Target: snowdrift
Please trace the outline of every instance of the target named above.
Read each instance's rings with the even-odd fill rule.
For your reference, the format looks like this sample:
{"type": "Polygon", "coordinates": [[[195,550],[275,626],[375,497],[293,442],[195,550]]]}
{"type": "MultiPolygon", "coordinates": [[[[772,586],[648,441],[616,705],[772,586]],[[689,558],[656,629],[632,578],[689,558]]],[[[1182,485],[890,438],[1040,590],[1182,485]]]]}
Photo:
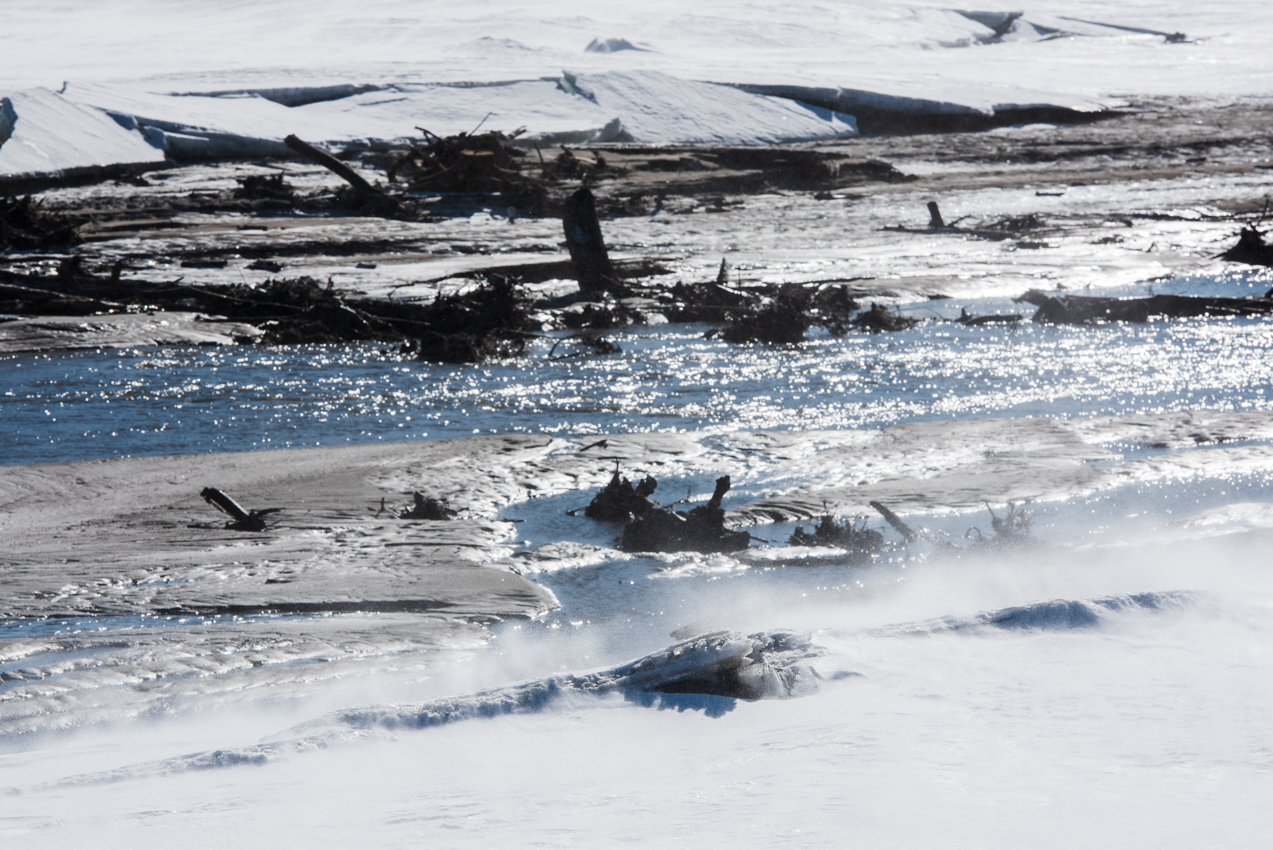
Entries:
{"type": "Polygon", "coordinates": [[[89,176],[96,172],[105,175],[111,168],[121,172],[131,166],[153,165],[164,161],[164,154],[148,143],[138,131],[126,129],[101,110],[71,101],[48,89],[37,88],[13,93],[0,99],[0,185],[21,178],[89,176]]]}

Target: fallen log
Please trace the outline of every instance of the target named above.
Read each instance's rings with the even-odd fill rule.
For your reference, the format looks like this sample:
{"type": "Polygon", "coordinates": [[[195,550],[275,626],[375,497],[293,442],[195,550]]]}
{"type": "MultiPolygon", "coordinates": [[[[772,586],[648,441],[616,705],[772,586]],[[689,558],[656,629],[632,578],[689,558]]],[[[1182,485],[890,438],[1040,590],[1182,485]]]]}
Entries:
{"type": "Polygon", "coordinates": [[[1033,318],[1033,322],[1063,325],[1097,324],[1107,322],[1123,322],[1144,323],[1156,318],[1193,318],[1205,316],[1241,316],[1273,313],[1273,297],[1265,296],[1243,298],[1171,295],[1167,294],[1133,298],[1051,295],[1038,290],[1030,290],[1014,301],[1034,304],[1038,309],[1033,318]]]}
{"type": "Polygon", "coordinates": [[[905,522],[886,506],[878,501],[872,501],[868,504],[874,509],[908,542],[917,537],[917,532],[910,528],[905,522]]]}
{"type": "Polygon", "coordinates": [[[968,326],[981,326],[993,324],[1007,324],[1019,322],[1025,317],[1019,314],[990,314],[979,316],[974,316],[967,313],[966,308],[961,308],[961,315],[956,321],[961,324],[968,326]]]}
{"type": "Polygon", "coordinates": [[[349,184],[360,201],[369,207],[375,214],[390,217],[412,217],[407,209],[396,199],[369,183],[348,166],[333,156],[305,142],[294,135],[288,135],[283,141],[289,148],[316,164],[328,169],[342,178],[349,184]]]}
{"type": "Polygon", "coordinates": [[[256,532],[264,531],[266,527],[264,517],[282,509],[274,508],[259,510],[248,510],[239,505],[236,501],[219,489],[208,487],[202,490],[200,495],[204,500],[232,518],[232,521],[226,523],[226,528],[234,530],[256,532]]]}

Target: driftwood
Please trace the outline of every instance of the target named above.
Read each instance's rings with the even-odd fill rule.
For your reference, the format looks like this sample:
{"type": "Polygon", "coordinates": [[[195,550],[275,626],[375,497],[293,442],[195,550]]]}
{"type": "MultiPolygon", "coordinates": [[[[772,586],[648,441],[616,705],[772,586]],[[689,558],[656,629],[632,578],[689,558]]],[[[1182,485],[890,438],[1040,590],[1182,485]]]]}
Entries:
{"type": "Polygon", "coordinates": [[[1273,246],[1265,243],[1262,232],[1253,226],[1242,228],[1236,244],[1217,257],[1228,261],[1260,266],[1273,267],[1273,246]]]}
{"type": "Polygon", "coordinates": [[[916,538],[918,534],[890,509],[879,501],[872,501],[868,504],[874,509],[908,542],[916,538]]]}
{"type": "Polygon", "coordinates": [[[896,311],[890,311],[880,304],[872,303],[868,309],[864,310],[853,320],[852,324],[860,329],[870,332],[892,332],[909,329],[917,324],[919,320],[912,317],[905,316],[896,311]]]}
{"type": "Polygon", "coordinates": [[[348,166],[333,156],[303,141],[294,135],[288,135],[283,141],[289,148],[314,163],[328,169],[342,178],[349,184],[360,201],[368,207],[375,214],[390,217],[412,217],[409,211],[396,199],[369,183],[348,166]]]}
{"type": "Polygon", "coordinates": [[[981,326],[993,324],[1007,324],[1020,322],[1024,317],[1019,314],[990,314],[979,316],[974,316],[967,313],[966,308],[961,308],[961,315],[956,321],[961,324],[968,326],[981,326]]]}
{"type": "Polygon", "coordinates": [[[929,227],[935,229],[941,229],[946,227],[937,202],[931,200],[927,205],[930,215],[930,222],[929,227]]]}
{"type": "Polygon", "coordinates": [[[219,489],[208,487],[202,490],[200,495],[204,500],[232,518],[230,522],[226,522],[226,528],[241,531],[257,532],[264,531],[266,527],[264,517],[282,509],[274,508],[259,510],[247,510],[229,496],[219,489]]]}
{"type": "Polygon", "coordinates": [[[1241,316],[1273,313],[1273,298],[1268,296],[1241,298],[1171,295],[1158,295],[1125,299],[1105,297],[1050,295],[1039,290],[1030,290],[1015,301],[1035,304],[1039,308],[1033,318],[1033,322],[1063,325],[1096,324],[1106,322],[1124,322],[1145,323],[1154,318],[1192,318],[1204,316],[1241,316]]]}
{"type": "Polygon", "coordinates": [[[857,529],[850,520],[838,521],[830,514],[825,514],[811,533],[804,530],[803,526],[798,526],[789,539],[788,544],[794,546],[821,547],[833,547],[847,550],[851,561],[868,560],[871,554],[879,550],[884,544],[883,536],[877,531],[865,528],[857,529]]]}
{"type": "Polygon", "coordinates": [[[399,519],[413,519],[443,521],[452,519],[458,515],[456,511],[450,508],[441,500],[426,496],[418,491],[413,493],[414,504],[411,508],[403,511],[399,514],[399,519]]]}
{"type": "Polygon", "coordinates": [[[1007,514],[1000,518],[987,502],[986,507],[991,517],[991,525],[994,533],[992,537],[985,536],[980,529],[974,526],[965,533],[965,538],[971,538],[976,531],[975,545],[1002,548],[1023,546],[1034,542],[1031,533],[1032,520],[1025,510],[1025,506],[1009,501],[1007,514]]]}
{"type": "Polygon", "coordinates": [[[610,481],[604,489],[598,493],[584,510],[585,516],[599,521],[628,523],[637,517],[660,507],[648,498],[657,489],[657,481],[651,476],[647,476],[635,485],[626,478],[620,476],[617,461],[616,468],[610,481]]]}
{"type": "Polygon", "coordinates": [[[732,314],[722,334],[725,340],[732,343],[761,342],[776,344],[793,344],[803,341],[806,331],[813,321],[808,312],[810,305],[810,296],[801,286],[795,284],[783,287],[767,305],[753,312],[732,314]]]}
{"type": "Polygon", "coordinates": [[[686,513],[672,511],[668,508],[656,508],[635,519],[625,527],[620,548],[632,552],[669,552],[692,551],[707,553],[723,553],[740,551],[749,547],[751,536],[746,532],[730,530],[724,526],[724,512],[720,507],[724,494],[731,488],[729,475],[717,479],[715,491],[707,505],[697,507],[686,513]]]}
{"type": "Polygon", "coordinates": [[[565,203],[563,214],[563,228],[575,275],[582,293],[596,295],[619,291],[618,280],[608,254],[597,216],[594,196],[587,187],[582,187],[572,194],[565,203]]]}
{"type": "Polygon", "coordinates": [[[15,248],[21,250],[37,250],[78,244],[83,241],[77,229],[70,219],[63,215],[45,210],[41,201],[26,197],[0,197],[0,252],[15,248]]]}

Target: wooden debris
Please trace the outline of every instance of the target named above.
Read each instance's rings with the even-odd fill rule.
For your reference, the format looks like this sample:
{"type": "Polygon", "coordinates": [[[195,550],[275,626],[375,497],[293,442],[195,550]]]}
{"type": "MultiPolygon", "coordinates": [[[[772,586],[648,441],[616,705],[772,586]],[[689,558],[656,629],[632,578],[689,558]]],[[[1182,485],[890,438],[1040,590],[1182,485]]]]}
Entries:
{"type": "Polygon", "coordinates": [[[456,193],[498,195],[500,206],[532,211],[541,205],[548,193],[544,181],[524,173],[521,161],[526,154],[509,144],[521,131],[510,134],[492,131],[480,134],[464,133],[442,138],[424,129],[426,142],[399,154],[386,170],[390,180],[404,180],[411,192],[450,194],[456,193]]]}
{"type": "Polygon", "coordinates": [[[1273,313],[1273,298],[1267,296],[1241,298],[1171,295],[1159,295],[1131,298],[1118,298],[1047,294],[1039,290],[1030,290],[1015,301],[1034,304],[1039,308],[1033,318],[1033,322],[1063,325],[1080,325],[1110,322],[1125,322],[1144,323],[1156,318],[1192,318],[1204,316],[1241,316],[1273,313]]]}
{"type": "Polygon", "coordinates": [[[480,287],[463,294],[442,295],[421,311],[420,322],[425,328],[416,339],[414,347],[408,347],[422,360],[444,363],[477,363],[490,359],[517,356],[525,351],[525,335],[529,330],[528,312],[519,289],[510,280],[492,277],[480,287]]]}
{"type": "Polygon", "coordinates": [[[1022,321],[1024,317],[1020,314],[991,314],[979,316],[974,316],[967,313],[966,308],[961,308],[961,315],[956,321],[961,324],[968,326],[981,326],[993,324],[1003,324],[1016,323],[1022,321]]]}
{"type": "Polygon", "coordinates": [[[930,220],[929,227],[933,229],[942,229],[946,227],[945,223],[941,214],[938,203],[934,201],[930,201],[927,205],[930,215],[930,220]]]}
{"type": "Polygon", "coordinates": [[[585,516],[604,522],[620,522],[627,523],[660,506],[648,498],[657,489],[657,481],[651,476],[647,476],[634,486],[626,477],[621,477],[616,460],[616,468],[610,481],[604,489],[599,492],[584,510],[585,516]]]}
{"type": "Polygon", "coordinates": [[[916,538],[918,534],[890,509],[882,503],[878,501],[872,501],[868,504],[874,509],[908,542],[916,538]]]}
{"type": "Polygon", "coordinates": [[[1273,246],[1265,243],[1263,233],[1253,226],[1242,228],[1236,244],[1217,257],[1227,261],[1269,267],[1273,267],[1273,246]]]}
{"type": "Polygon", "coordinates": [[[303,141],[294,135],[288,135],[283,141],[289,148],[316,164],[328,169],[342,178],[348,183],[368,213],[385,217],[413,219],[416,214],[395,198],[369,183],[348,166],[333,156],[303,141]]]}
{"type": "Polygon", "coordinates": [[[219,489],[208,487],[202,490],[200,495],[205,501],[232,518],[226,524],[226,528],[239,531],[256,532],[264,531],[267,527],[263,517],[282,510],[278,508],[272,508],[261,510],[247,510],[229,496],[219,489]]]}
{"type": "Polygon", "coordinates": [[[458,515],[457,511],[451,509],[441,500],[427,496],[416,490],[413,494],[414,505],[410,508],[404,510],[398,515],[400,519],[409,519],[443,521],[452,519],[458,515]]]}
{"type": "Polygon", "coordinates": [[[869,308],[863,311],[853,320],[852,324],[860,329],[874,333],[879,332],[892,332],[909,329],[918,323],[918,319],[902,315],[899,311],[891,311],[877,303],[872,303],[869,308]]]}
{"type": "Polygon", "coordinates": [[[0,253],[11,249],[26,250],[40,250],[79,244],[82,240],[77,229],[66,216],[46,211],[41,202],[28,197],[0,197],[0,253]]]}
{"type": "Polygon", "coordinates": [[[783,287],[767,305],[755,311],[732,314],[722,334],[725,340],[732,343],[763,342],[773,344],[793,344],[803,341],[806,331],[813,321],[807,312],[810,306],[809,293],[797,283],[783,287]]]}
{"type": "Polygon", "coordinates": [[[594,196],[587,187],[582,187],[572,194],[565,203],[563,215],[563,228],[575,275],[582,292],[593,295],[602,295],[609,292],[619,293],[619,281],[612,266],[597,217],[594,196]]]}
{"type": "Polygon", "coordinates": [[[789,545],[796,546],[840,548],[847,550],[851,559],[869,559],[870,554],[879,550],[884,545],[884,538],[879,532],[871,529],[855,527],[850,520],[838,521],[828,512],[823,515],[812,533],[806,532],[802,526],[798,526],[789,539],[789,545]]]}
{"type": "Polygon", "coordinates": [[[1008,501],[1008,513],[1000,518],[986,502],[986,507],[991,516],[991,525],[994,533],[992,537],[986,537],[975,525],[966,532],[965,537],[970,538],[975,531],[976,535],[975,546],[1016,547],[1033,543],[1031,532],[1032,518],[1026,513],[1024,504],[1020,505],[1013,501],[1008,501]]]}
{"type": "Polygon", "coordinates": [[[729,475],[717,479],[715,491],[707,505],[697,507],[686,513],[660,507],[646,512],[625,526],[620,548],[632,552],[669,552],[692,551],[707,553],[724,553],[740,551],[749,547],[751,536],[746,532],[727,529],[724,524],[724,512],[720,507],[724,494],[731,488],[729,475]]]}

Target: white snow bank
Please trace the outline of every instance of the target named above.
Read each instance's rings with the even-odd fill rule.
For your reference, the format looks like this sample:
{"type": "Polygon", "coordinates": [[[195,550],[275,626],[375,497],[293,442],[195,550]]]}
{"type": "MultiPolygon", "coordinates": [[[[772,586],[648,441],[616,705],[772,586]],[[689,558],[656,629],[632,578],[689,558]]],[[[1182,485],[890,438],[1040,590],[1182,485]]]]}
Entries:
{"type": "Polygon", "coordinates": [[[340,98],[338,88],[246,90],[199,95],[145,92],[130,87],[95,84],[68,86],[67,98],[108,111],[122,125],[139,128],[152,143],[178,158],[253,156],[287,153],[281,139],[292,133],[316,143],[340,144],[420,138],[419,126],[441,135],[471,131],[479,124],[508,131],[524,126],[529,140],[545,143],[627,141],[675,143],[757,144],[842,137],[857,134],[853,117],[780,98],[745,92],[732,87],[682,80],[657,71],[573,75],[484,85],[418,84],[366,87],[340,98]]]}
{"type": "Polygon", "coordinates": [[[38,88],[14,93],[0,99],[0,180],[71,172],[80,169],[118,165],[161,163],[165,155],[146,142],[139,132],[126,129],[101,110],[69,101],[47,89],[38,88]]]}

